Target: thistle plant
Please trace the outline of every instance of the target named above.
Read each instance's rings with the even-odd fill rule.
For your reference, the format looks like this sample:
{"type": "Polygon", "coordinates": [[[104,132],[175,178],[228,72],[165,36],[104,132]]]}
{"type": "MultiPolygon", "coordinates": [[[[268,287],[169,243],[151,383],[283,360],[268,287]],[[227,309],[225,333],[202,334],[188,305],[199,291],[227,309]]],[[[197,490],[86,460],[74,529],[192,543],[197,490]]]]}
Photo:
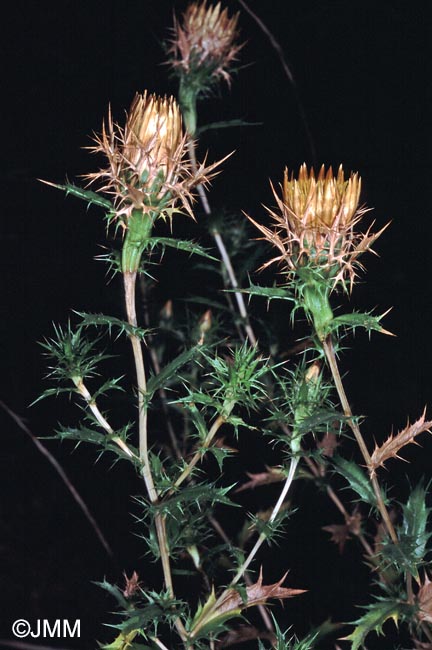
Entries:
{"type": "MultiPolygon", "coordinates": [[[[413,423],[372,447],[361,431],[361,418],[352,413],[337,363],[350,332],[359,328],[386,335],[381,316],[357,313],[339,314],[338,297],[353,291],[364,257],[385,229],[361,228],[367,210],[360,205],[361,179],[357,172],[346,177],[341,164],[336,175],[323,165],[318,173],[302,164],[297,178],[286,169],[280,191],[272,185],[276,206],[266,210],[271,223],[236,214],[239,230],[253,224],[263,238],[261,270],[279,269],[269,286],[253,283],[241,290],[219,229],[210,225],[217,251],[210,250],[194,239],[177,239],[177,222],[184,214],[198,221],[212,216],[205,188],[224,162],[196,162],[197,100],[206,96],[220,81],[231,82],[230,67],[239,55],[238,30],[239,14],[230,17],[226,8],[204,2],[191,4],[176,24],[169,48],[171,68],[179,77],[179,101],[145,92],[136,94],[123,126],[113,121],[111,111],[89,150],[104,160],[100,169],[86,176],[87,186],[48,183],[103,211],[117,248],[103,258],[121,282],[125,302],[114,315],[74,312],[66,326],[55,326],[53,335],[41,344],[49,364],[49,379],[55,383],[42,396],[70,397],[85,413],[77,426],[59,425],[58,438],[96,446],[98,452],[127,463],[142,482],[141,492],[133,497],[135,522],[132,531],[141,538],[146,557],[136,559],[136,571],[120,586],[101,579],[101,585],[118,603],[118,616],[102,646],[108,650],[180,649],[199,650],[243,646],[296,650],[349,647],[364,648],[371,632],[382,634],[388,618],[404,625],[416,649],[432,647],[431,584],[429,574],[428,485],[420,480],[403,503],[396,503],[382,479],[382,469],[399,458],[403,448],[432,427],[425,412],[413,423]],[[358,560],[369,565],[375,592],[364,614],[345,632],[332,611],[300,639],[291,627],[290,612],[308,598],[312,585],[287,579],[291,558],[281,552],[278,578],[272,579],[261,554],[265,544],[282,544],[303,505],[292,485],[309,480],[325,491],[344,521],[324,527],[342,552],[349,539],[358,542],[358,560]],[[189,309],[168,295],[162,312],[142,309],[135,292],[138,284],[147,297],[166,258],[154,254],[169,248],[190,254],[190,266],[203,275],[219,268],[218,252],[232,289],[241,318],[241,328],[235,310],[210,296],[197,296],[189,309]],[[298,354],[287,362],[277,341],[265,342],[266,321],[256,337],[243,296],[282,301],[287,330],[295,331],[300,320],[308,329],[298,354]],[[134,361],[134,377],[106,377],[117,340],[112,334],[129,339],[134,361]],[[275,483],[278,492],[266,509],[245,512],[240,495],[275,483]],[[238,448],[247,435],[248,446],[267,447],[260,472],[250,472],[238,448]],[[351,458],[349,437],[355,440],[362,455],[360,464],[351,458]],[[348,504],[338,477],[350,488],[357,504],[348,504]],[[122,392],[134,407],[132,420],[125,416],[122,392]],[[293,599],[283,615],[274,602],[293,599]],[[152,587],[143,579],[153,561],[152,587]],[[195,192],[200,195],[204,216],[195,206],[195,192]],[[170,237],[160,233],[166,221],[170,226],[170,237]],[[261,618],[247,618],[254,607],[261,618]]],[[[253,256],[245,270],[253,274],[253,256]]]]}

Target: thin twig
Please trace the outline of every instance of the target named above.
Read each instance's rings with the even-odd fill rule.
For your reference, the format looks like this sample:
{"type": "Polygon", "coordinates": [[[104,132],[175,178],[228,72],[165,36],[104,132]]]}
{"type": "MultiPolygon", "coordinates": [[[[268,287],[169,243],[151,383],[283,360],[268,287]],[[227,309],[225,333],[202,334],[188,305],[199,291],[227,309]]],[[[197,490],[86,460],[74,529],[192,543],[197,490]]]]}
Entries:
{"type": "Polygon", "coordinates": [[[294,76],[287,62],[282,48],[280,44],[269,29],[259,17],[248,5],[244,0],[238,0],[239,3],[243,8],[254,20],[269,40],[271,45],[277,53],[283,69],[293,88],[294,95],[301,120],[305,131],[309,146],[311,155],[312,162],[315,166],[317,162],[316,150],[313,137],[309,125],[304,107],[300,97],[294,76]]]}
{"type": "Polygon", "coordinates": [[[86,504],[75,487],[70,480],[64,470],[56,459],[33,433],[25,423],[22,418],[11,409],[0,399],[0,407],[14,420],[17,425],[32,441],[40,453],[45,456],[66,486],[79,507],[87,519],[109,556],[113,557],[113,552],[97,523],[86,504]]]}

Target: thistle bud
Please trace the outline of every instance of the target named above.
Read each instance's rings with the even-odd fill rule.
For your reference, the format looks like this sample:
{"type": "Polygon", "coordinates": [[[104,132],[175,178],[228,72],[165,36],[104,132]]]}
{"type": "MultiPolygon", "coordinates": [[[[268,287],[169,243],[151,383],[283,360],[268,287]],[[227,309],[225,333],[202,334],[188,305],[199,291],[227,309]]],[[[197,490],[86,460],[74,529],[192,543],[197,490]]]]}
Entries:
{"type": "MultiPolygon", "coordinates": [[[[345,288],[347,279],[351,288],[356,275],[356,269],[361,265],[356,261],[360,255],[371,247],[382,231],[375,234],[356,232],[355,227],[367,210],[359,205],[361,181],[358,173],[352,173],[346,178],[341,164],[336,175],[334,175],[331,167],[327,170],[322,166],[317,177],[313,169],[308,170],[305,164],[302,164],[297,178],[285,168],[281,195],[272,187],[277,206],[275,210],[267,209],[273,220],[273,228],[268,228],[251,220],[264,235],[279,251],[279,255],[266,263],[264,267],[276,262],[284,264],[289,275],[303,273],[305,268],[318,271],[310,277],[328,280],[333,288],[340,282],[345,288]]],[[[323,293],[327,296],[327,288],[323,286],[323,293]]]]}
{"type": "Polygon", "coordinates": [[[207,6],[206,0],[202,2],[189,4],[179,23],[176,19],[173,31],[175,36],[171,41],[169,51],[171,55],[169,62],[174,69],[181,76],[188,76],[195,86],[199,86],[203,89],[221,78],[229,83],[230,79],[229,68],[241,47],[236,41],[238,36],[237,27],[239,12],[230,18],[226,8],[222,10],[220,2],[214,6],[207,6]]]}

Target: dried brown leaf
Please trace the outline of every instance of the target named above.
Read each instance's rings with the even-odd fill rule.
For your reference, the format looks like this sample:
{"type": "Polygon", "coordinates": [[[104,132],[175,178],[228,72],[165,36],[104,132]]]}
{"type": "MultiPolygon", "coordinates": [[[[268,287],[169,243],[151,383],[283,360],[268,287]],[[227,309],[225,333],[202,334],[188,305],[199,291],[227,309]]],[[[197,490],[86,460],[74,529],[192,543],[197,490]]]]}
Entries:
{"type": "Polygon", "coordinates": [[[412,443],[416,444],[415,438],[421,433],[425,431],[430,431],[432,425],[432,421],[425,421],[426,408],[422,415],[417,421],[410,425],[409,421],[406,427],[395,436],[391,435],[388,438],[380,447],[376,446],[371,458],[371,471],[374,473],[377,468],[384,465],[385,461],[391,458],[398,458],[402,460],[398,453],[405,445],[412,443]]]}
{"type": "Polygon", "coordinates": [[[279,468],[273,467],[266,467],[267,471],[258,473],[246,473],[250,480],[242,485],[238,488],[236,490],[237,493],[250,489],[254,489],[260,486],[282,481],[286,478],[285,474],[281,472],[279,468]]]}
{"type": "Polygon", "coordinates": [[[341,553],[343,552],[346,541],[351,538],[352,534],[356,536],[360,534],[362,518],[359,512],[356,512],[348,518],[345,524],[336,524],[324,526],[323,529],[331,534],[331,541],[338,545],[339,551],[341,553]]]}
{"type": "Polygon", "coordinates": [[[124,598],[129,598],[133,596],[136,592],[140,590],[140,582],[138,572],[134,571],[129,579],[124,572],[125,583],[125,587],[123,591],[124,598]]]}
{"type": "Polygon", "coordinates": [[[322,450],[322,454],[327,457],[332,457],[335,451],[339,444],[336,434],[331,432],[327,432],[323,437],[317,444],[317,448],[322,450]]]}
{"type": "Polygon", "coordinates": [[[425,622],[432,623],[432,583],[429,579],[427,575],[425,575],[424,580],[417,594],[416,600],[419,607],[417,614],[418,619],[425,622]]]}
{"type": "Polygon", "coordinates": [[[261,569],[258,581],[254,584],[246,587],[247,602],[244,602],[239,592],[234,589],[229,589],[226,594],[223,600],[219,605],[217,609],[217,615],[225,614],[231,611],[239,610],[266,603],[268,599],[273,598],[282,600],[287,598],[291,598],[301,594],[307,590],[287,588],[281,586],[285,579],[287,574],[286,574],[276,583],[269,585],[263,585],[262,571],[261,569]]]}

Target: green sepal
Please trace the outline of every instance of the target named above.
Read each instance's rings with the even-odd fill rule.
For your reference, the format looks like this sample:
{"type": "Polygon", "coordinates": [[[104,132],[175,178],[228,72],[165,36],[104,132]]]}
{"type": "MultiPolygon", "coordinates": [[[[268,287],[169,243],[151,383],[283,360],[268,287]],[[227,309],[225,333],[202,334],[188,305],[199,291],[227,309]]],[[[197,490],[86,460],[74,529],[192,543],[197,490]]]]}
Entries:
{"type": "Polygon", "coordinates": [[[312,320],[316,333],[320,341],[324,340],[330,330],[330,327],[333,320],[333,312],[330,305],[329,298],[329,292],[327,284],[323,281],[319,281],[313,280],[304,285],[302,289],[302,305],[309,319],[312,320]]]}
{"type": "Polygon", "coordinates": [[[146,247],[157,215],[155,212],[144,212],[138,209],[134,209],[131,214],[128,220],[126,234],[123,242],[121,268],[123,273],[136,273],[140,266],[141,258],[142,254],[146,247]]]}

